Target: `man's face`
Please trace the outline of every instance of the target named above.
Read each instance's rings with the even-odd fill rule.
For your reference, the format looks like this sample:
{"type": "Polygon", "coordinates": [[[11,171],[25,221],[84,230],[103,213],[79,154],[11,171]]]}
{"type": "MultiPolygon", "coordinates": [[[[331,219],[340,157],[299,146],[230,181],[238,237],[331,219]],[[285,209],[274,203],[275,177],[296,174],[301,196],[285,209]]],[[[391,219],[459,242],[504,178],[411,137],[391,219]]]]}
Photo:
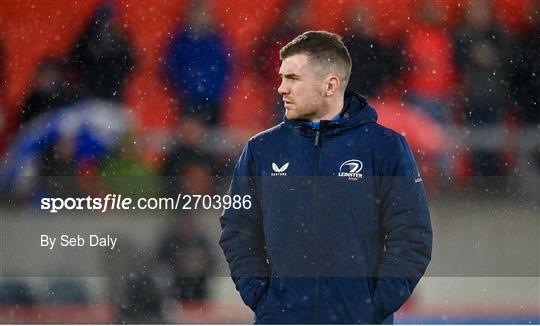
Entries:
{"type": "Polygon", "coordinates": [[[324,101],[323,82],[321,78],[310,65],[310,61],[308,56],[304,54],[298,54],[285,58],[282,62],[279,73],[283,81],[277,90],[282,97],[286,111],[286,117],[291,120],[305,119],[306,120],[319,120],[325,113],[324,101]]]}

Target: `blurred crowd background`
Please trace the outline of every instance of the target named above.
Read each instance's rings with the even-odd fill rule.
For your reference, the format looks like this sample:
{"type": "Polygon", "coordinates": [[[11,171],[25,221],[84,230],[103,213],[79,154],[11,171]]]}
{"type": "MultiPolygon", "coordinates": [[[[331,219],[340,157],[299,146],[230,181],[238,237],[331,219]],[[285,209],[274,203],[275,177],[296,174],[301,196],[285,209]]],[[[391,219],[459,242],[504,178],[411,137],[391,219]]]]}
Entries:
{"type": "MultiPolygon", "coordinates": [[[[283,119],[283,107],[278,92],[279,49],[305,30],[322,29],[341,34],[353,58],[353,71],[348,88],[367,96],[379,114],[379,122],[404,134],[410,143],[431,195],[443,197],[449,191],[511,195],[527,181],[537,182],[540,171],[540,77],[540,1],[528,0],[421,0],[319,1],[283,0],[261,1],[4,1],[0,7],[0,154],[2,202],[11,212],[37,206],[39,198],[53,194],[66,196],[99,195],[118,192],[148,196],[187,192],[197,194],[222,193],[246,139],[283,119]],[[51,181],[50,177],[67,177],[66,182],[51,181]]],[[[208,235],[196,216],[184,216],[168,220],[154,245],[153,264],[170,272],[161,278],[150,272],[130,272],[122,281],[121,296],[104,301],[116,303],[111,320],[129,322],[175,321],[162,315],[165,297],[186,302],[206,302],[211,295],[207,279],[216,268],[224,268],[215,245],[215,234],[208,235]]],[[[62,279],[41,284],[42,299],[32,297],[32,281],[14,277],[3,280],[0,304],[30,307],[35,302],[79,304],[93,301],[80,280],[62,279]]],[[[0,321],[16,320],[17,312],[10,311],[0,321]]],[[[231,321],[243,321],[232,315],[231,321]]]]}

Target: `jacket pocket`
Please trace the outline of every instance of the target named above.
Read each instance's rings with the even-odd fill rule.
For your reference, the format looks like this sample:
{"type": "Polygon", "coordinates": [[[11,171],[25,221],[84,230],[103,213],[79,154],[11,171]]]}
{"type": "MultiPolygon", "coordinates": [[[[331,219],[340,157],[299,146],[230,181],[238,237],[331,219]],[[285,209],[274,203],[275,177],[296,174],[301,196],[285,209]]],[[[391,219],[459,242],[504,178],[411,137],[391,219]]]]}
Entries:
{"type": "Polygon", "coordinates": [[[375,292],[377,284],[377,280],[379,280],[375,277],[368,277],[367,280],[370,293],[371,303],[373,315],[373,319],[372,323],[374,324],[378,324],[383,323],[384,320],[383,315],[381,303],[375,298],[375,292]]]}
{"type": "Polygon", "coordinates": [[[240,279],[239,279],[236,285],[240,293],[241,297],[245,304],[249,306],[254,312],[258,304],[261,300],[267,291],[269,287],[269,278],[259,278],[245,277],[240,279]]]}
{"type": "Polygon", "coordinates": [[[296,290],[298,279],[294,278],[285,278],[277,277],[271,279],[270,284],[266,292],[257,305],[255,312],[257,323],[290,323],[299,318],[300,321],[305,320],[305,307],[302,306],[301,301],[297,294],[296,290]]]}

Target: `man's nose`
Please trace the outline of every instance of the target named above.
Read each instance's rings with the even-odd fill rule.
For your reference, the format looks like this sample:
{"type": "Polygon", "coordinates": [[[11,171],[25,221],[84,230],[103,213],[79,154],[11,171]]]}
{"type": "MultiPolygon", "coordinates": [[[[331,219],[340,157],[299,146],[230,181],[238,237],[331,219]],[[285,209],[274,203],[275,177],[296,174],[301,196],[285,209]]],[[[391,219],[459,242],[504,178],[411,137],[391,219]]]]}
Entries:
{"type": "Polygon", "coordinates": [[[288,92],[288,88],[286,86],[284,81],[282,81],[278,89],[278,93],[281,95],[287,94],[288,92]]]}

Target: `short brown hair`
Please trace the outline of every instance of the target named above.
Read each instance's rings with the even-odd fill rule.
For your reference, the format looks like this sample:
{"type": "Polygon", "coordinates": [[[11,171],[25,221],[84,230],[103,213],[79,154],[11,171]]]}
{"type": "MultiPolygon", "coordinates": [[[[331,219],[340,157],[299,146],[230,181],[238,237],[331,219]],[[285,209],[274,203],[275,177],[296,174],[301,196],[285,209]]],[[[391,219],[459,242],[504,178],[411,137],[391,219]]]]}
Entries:
{"type": "Polygon", "coordinates": [[[323,69],[325,74],[333,72],[339,76],[345,88],[350,77],[352,65],[352,61],[349,53],[340,36],[336,34],[325,31],[307,31],[297,37],[283,47],[280,51],[280,59],[283,60],[294,55],[301,54],[305,54],[309,56],[311,60],[315,61],[319,67],[323,69]]]}

